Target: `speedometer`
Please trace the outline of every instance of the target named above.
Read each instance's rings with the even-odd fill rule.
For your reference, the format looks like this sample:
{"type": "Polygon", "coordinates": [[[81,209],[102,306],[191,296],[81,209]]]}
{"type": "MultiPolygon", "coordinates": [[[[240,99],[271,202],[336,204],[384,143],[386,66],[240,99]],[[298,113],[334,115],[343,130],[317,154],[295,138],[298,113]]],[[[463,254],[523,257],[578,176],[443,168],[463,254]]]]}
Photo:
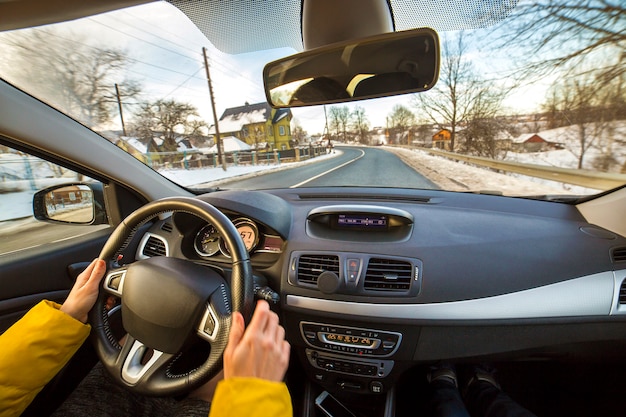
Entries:
{"type": "MultiPolygon", "coordinates": [[[[259,234],[258,229],[255,223],[248,219],[244,218],[240,218],[233,221],[233,223],[242,239],[246,249],[249,252],[253,250],[257,245],[259,241],[259,234]]],[[[225,256],[231,256],[222,238],[220,241],[220,249],[225,256]]]]}
{"type": "Polygon", "coordinates": [[[202,256],[212,256],[220,250],[220,235],[216,228],[212,225],[208,224],[201,229],[197,234],[194,242],[194,246],[197,253],[202,256]]]}

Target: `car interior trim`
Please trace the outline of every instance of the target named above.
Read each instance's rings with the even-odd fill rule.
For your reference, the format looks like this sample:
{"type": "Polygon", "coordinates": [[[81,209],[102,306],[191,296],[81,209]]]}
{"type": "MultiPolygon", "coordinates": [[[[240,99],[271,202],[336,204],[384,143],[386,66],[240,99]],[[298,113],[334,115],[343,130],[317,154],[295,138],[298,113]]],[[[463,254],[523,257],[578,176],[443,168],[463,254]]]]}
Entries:
{"type": "Polygon", "coordinates": [[[149,348],[139,341],[135,340],[122,368],[122,379],[130,384],[134,384],[142,378],[145,374],[157,361],[164,353],[152,348],[152,355],[146,364],[142,364],[142,359],[149,348]]]}
{"type": "Polygon", "coordinates": [[[438,303],[420,304],[381,304],[339,301],[294,295],[286,295],[286,306],[322,312],[364,317],[435,320],[486,320],[589,316],[609,316],[613,304],[615,280],[612,270],[566,281],[513,293],[477,299],[438,303]]]}
{"type": "Polygon", "coordinates": [[[626,315],[626,301],[623,293],[626,289],[626,269],[622,270],[615,271],[614,276],[614,289],[613,302],[611,311],[611,315],[626,315]]]}

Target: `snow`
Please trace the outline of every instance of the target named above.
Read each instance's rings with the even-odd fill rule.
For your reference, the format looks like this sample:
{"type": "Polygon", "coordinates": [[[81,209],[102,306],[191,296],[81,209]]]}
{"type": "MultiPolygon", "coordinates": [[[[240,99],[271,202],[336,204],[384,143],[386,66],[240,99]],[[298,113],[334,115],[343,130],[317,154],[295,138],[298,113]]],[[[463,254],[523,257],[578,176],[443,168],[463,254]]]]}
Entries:
{"type": "MultiPolygon", "coordinates": [[[[430,155],[427,151],[415,149],[411,150],[389,147],[384,147],[390,151],[397,154],[403,161],[428,178],[442,189],[453,191],[470,192],[491,192],[514,196],[527,195],[561,194],[565,191],[557,185],[553,186],[510,175],[493,172],[486,169],[468,165],[437,156],[430,155]]],[[[567,189],[567,193],[572,192],[567,189]]]]}
{"type": "MultiPolygon", "coordinates": [[[[397,154],[409,165],[429,178],[443,189],[455,191],[495,191],[514,196],[525,195],[560,194],[589,195],[601,191],[512,173],[497,173],[486,169],[452,161],[442,157],[431,155],[421,150],[410,150],[387,147],[387,149],[397,154]]],[[[535,132],[545,140],[563,145],[564,149],[539,152],[507,152],[505,159],[507,161],[576,169],[578,164],[579,145],[576,125],[535,132]]],[[[585,125],[591,146],[585,153],[583,160],[583,169],[598,171],[593,165],[597,158],[608,153],[614,158],[615,162],[610,171],[619,173],[621,168],[626,162],[626,121],[617,121],[607,125],[598,135],[594,136],[594,125],[585,125]]],[[[532,136],[533,132],[518,136],[513,142],[522,142],[532,136]]]]}
{"type": "MultiPolygon", "coordinates": [[[[540,131],[535,133],[547,141],[563,145],[565,149],[540,152],[517,153],[509,152],[505,159],[510,161],[567,168],[577,168],[580,151],[580,144],[578,140],[578,126],[570,126],[540,131]]],[[[582,168],[597,171],[593,165],[596,158],[609,153],[615,160],[614,172],[619,172],[621,167],[626,163],[626,121],[622,120],[608,124],[602,131],[596,131],[593,124],[585,125],[587,140],[590,146],[584,155],[582,168]]],[[[531,137],[533,133],[519,136],[514,142],[522,142],[531,137]]]]}
{"type": "MultiPolygon", "coordinates": [[[[252,149],[251,146],[244,142],[233,136],[226,136],[228,137],[221,138],[223,150],[223,152],[233,152],[252,149]]],[[[204,153],[212,154],[217,153],[217,145],[213,145],[207,150],[204,153]]]]}
{"type": "Polygon", "coordinates": [[[175,169],[161,170],[159,173],[176,183],[186,187],[192,187],[198,184],[247,175],[261,171],[265,171],[273,169],[277,169],[280,165],[272,164],[264,165],[228,166],[225,172],[221,167],[211,168],[189,169],[191,170],[175,169]]]}

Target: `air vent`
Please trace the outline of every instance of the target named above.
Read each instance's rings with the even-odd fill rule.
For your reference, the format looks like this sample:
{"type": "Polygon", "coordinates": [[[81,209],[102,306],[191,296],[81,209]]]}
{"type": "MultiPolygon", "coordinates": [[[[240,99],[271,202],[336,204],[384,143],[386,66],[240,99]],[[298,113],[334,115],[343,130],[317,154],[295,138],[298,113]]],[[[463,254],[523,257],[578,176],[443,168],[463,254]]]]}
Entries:
{"type": "Polygon", "coordinates": [[[623,280],[621,286],[620,285],[619,300],[619,304],[622,305],[626,305],[626,280],[623,280]]]}
{"type": "Polygon", "coordinates": [[[411,263],[403,261],[390,259],[370,258],[368,265],[366,275],[364,282],[364,287],[366,290],[396,292],[404,292],[410,289],[413,268],[411,263]]]}
{"type": "Polygon", "coordinates": [[[622,262],[626,262],[626,247],[620,247],[612,249],[612,261],[615,263],[622,262]]]}
{"type": "Polygon", "coordinates": [[[161,227],[161,231],[162,230],[166,232],[171,233],[173,229],[173,225],[170,223],[163,223],[161,227]]]}
{"type": "Polygon", "coordinates": [[[339,275],[339,260],[338,256],[330,255],[303,255],[298,259],[297,278],[299,283],[316,284],[318,277],[322,272],[327,271],[333,272],[339,275]]]}
{"type": "Polygon", "coordinates": [[[166,256],[167,252],[166,243],[161,239],[153,235],[147,239],[147,240],[143,248],[142,253],[145,257],[166,256]]]}

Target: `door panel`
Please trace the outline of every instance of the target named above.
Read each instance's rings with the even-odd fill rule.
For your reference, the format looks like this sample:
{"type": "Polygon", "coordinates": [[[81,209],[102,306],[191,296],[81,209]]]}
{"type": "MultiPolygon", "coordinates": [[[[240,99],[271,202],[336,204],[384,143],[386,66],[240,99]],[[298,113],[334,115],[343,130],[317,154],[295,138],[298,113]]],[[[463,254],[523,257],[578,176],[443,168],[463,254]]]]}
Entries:
{"type": "Polygon", "coordinates": [[[0,256],[0,321],[0,333],[4,331],[34,305],[44,299],[61,302],[65,299],[75,280],[78,273],[93,259],[97,257],[109,234],[111,229],[106,229],[61,242],[47,244],[39,247],[25,250],[11,255],[0,256]]]}

